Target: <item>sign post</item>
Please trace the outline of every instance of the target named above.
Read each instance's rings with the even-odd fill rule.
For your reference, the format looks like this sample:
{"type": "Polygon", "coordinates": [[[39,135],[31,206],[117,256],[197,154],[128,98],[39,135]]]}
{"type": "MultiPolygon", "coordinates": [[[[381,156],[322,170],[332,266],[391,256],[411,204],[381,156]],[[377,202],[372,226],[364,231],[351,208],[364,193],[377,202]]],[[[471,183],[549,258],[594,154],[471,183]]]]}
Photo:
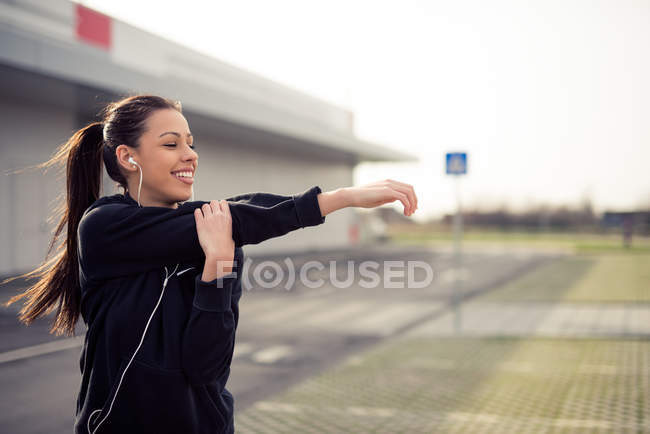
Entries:
{"type": "Polygon", "coordinates": [[[462,250],[461,246],[462,234],[462,218],[460,192],[460,176],[467,173],[467,154],[463,152],[446,153],[446,174],[455,176],[456,212],[453,223],[454,231],[454,244],[455,262],[454,285],[451,297],[451,302],[454,313],[454,330],[456,334],[460,334],[461,324],[461,318],[460,303],[462,292],[462,250]]]}

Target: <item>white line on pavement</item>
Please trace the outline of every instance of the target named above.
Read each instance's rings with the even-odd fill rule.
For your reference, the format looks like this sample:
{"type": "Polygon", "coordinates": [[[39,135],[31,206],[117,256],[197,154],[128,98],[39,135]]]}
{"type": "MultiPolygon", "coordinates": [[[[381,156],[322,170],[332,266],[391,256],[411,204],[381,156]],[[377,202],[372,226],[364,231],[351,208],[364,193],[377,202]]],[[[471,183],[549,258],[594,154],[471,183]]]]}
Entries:
{"type": "Polygon", "coordinates": [[[3,363],[16,360],[32,357],[76,347],[78,346],[82,346],[84,342],[85,334],[71,338],[61,339],[41,344],[40,344],[0,353],[0,363],[3,363]]]}
{"type": "Polygon", "coordinates": [[[274,363],[292,353],[292,349],[290,346],[282,345],[275,345],[277,346],[272,346],[263,350],[258,351],[251,356],[251,359],[257,363],[270,364],[274,363]]]}

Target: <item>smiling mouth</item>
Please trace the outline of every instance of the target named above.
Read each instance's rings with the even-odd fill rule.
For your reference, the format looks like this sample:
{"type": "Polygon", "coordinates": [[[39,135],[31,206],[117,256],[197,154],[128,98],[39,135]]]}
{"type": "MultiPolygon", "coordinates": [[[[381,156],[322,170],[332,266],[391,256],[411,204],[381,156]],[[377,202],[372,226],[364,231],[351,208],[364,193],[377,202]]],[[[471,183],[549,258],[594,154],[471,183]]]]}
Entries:
{"type": "Polygon", "coordinates": [[[194,177],[187,177],[179,176],[175,174],[172,174],[172,176],[184,183],[189,184],[193,184],[194,180],[194,177]]]}

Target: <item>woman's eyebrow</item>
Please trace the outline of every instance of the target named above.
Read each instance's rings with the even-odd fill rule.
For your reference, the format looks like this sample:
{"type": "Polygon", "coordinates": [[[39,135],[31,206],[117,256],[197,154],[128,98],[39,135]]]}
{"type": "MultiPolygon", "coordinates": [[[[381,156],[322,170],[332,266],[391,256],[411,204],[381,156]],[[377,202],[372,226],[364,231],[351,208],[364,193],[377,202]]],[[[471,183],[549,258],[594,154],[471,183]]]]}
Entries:
{"type": "MultiPolygon", "coordinates": [[[[172,134],[180,138],[182,136],[177,132],[170,131],[162,133],[159,137],[161,137],[167,134],[172,134]]],[[[190,133],[187,133],[187,137],[192,137],[194,136],[190,133]]]]}

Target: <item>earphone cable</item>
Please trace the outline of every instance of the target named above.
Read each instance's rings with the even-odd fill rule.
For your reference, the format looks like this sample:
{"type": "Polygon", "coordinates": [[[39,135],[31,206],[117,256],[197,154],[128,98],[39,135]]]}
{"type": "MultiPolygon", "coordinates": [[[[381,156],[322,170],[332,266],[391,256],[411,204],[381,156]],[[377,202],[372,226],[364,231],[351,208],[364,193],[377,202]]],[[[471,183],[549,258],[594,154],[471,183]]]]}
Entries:
{"type": "Polygon", "coordinates": [[[140,170],[140,179],[138,193],[138,204],[141,208],[140,199],[140,194],[142,182],[142,170],[139,164],[137,165],[140,170]]]}
{"type": "Polygon", "coordinates": [[[169,274],[166,265],[165,268],[165,272],[166,276],[164,280],[162,290],[159,298],[148,320],[139,343],[137,347],[123,371],[116,389],[106,414],[91,433],[90,426],[91,420],[97,411],[101,413],[101,408],[93,411],[90,415],[87,421],[87,429],[90,434],[94,434],[101,425],[106,419],[110,413],[116,398],[123,379],[128,369],[141,346],[144,340],[148,327],[161,301],[165,291],[166,286],[170,277],[175,273],[179,265],[177,262],[175,269],[169,274]]]}

